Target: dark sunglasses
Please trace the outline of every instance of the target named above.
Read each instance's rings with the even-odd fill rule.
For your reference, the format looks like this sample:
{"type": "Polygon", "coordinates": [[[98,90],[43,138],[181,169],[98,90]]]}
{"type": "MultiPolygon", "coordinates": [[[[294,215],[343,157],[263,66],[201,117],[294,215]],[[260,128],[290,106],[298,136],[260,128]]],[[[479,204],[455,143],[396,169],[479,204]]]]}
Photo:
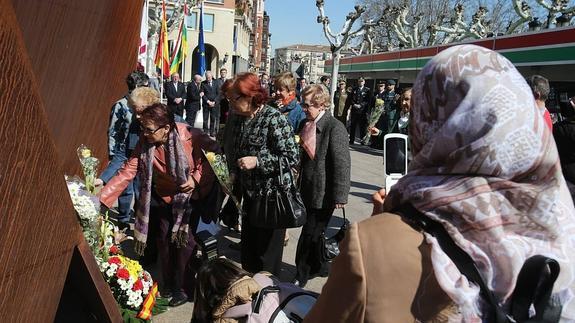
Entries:
{"type": "Polygon", "coordinates": [[[158,130],[166,126],[161,126],[155,129],[156,130],[146,128],[142,126],[140,126],[140,131],[141,129],[142,133],[151,135],[155,134],[158,130]]]}

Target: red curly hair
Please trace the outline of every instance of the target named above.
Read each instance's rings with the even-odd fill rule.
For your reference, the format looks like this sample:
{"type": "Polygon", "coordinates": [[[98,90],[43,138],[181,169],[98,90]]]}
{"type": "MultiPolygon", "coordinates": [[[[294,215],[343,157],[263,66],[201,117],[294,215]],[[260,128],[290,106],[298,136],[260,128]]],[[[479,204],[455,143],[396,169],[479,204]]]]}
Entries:
{"type": "Polygon", "coordinates": [[[268,101],[268,95],[267,90],[261,87],[260,80],[258,76],[253,73],[245,72],[237,75],[234,79],[232,84],[227,84],[223,89],[226,97],[230,98],[235,95],[239,95],[252,98],[252,107],[258,107],[268,101]]]}

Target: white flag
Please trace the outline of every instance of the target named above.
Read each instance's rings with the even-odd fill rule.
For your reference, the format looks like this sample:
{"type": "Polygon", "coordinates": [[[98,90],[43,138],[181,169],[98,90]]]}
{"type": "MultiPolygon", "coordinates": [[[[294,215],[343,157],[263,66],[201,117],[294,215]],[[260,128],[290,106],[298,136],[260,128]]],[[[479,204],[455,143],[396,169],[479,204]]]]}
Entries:
{"type": "Polygon", "coordinates": [[[144,0],[144,4],[143,6],[141,23],[140,36],[140,42],[138,56],[138,61],[143,65],[141,66],[146,66],[147,53],[148,35],[148,5],[147,0],[144,0]]]}

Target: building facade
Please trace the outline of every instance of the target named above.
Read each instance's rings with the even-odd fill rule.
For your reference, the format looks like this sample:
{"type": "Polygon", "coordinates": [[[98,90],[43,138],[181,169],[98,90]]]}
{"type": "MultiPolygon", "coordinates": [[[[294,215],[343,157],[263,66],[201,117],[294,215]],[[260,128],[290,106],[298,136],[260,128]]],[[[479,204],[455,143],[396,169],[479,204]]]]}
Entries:
{"type": "MultiPolygon", "coordinates": [[[[204,0],[204,9],[203,24],[206,64],[206,70],[211,70],[216,76],[221,68],[225,67],[228,71],[232,71],[232,56],[234,53],[233,38],[233,34],[235,19],[235,0],[204,0]]],[[[189,81],[193,79],[193,75],[198,73],[199,64],[198,53],[198,45],[200,8],[195,6],[186,17],[188,29],[187,33],[189,47],[188,54],[183,65],[182,80],[189,81]]],[[[177,39],[178,35],[178,30],[174,30],[170,35],[169,39],[177,39]]]]}
{"type": "Polygon", "coordinates": [[[261,65],[262,53],[264,12],[264,0],[254,0],[253,13],[253,31],[251,37],[250,43],[251,47],[251,53],[250,57],[251,67],[252,71],[257,72],[260,70],[261,65]]]}
{"type": "Polygon", "coordinates": [[[248,71],[250,67],[250,63],[251,49],[250,45],[253,32],[254,24],[253,14],[254,0],[235,0],[235,14],[233,36],[233,46],[232,73],[235,74],[248,71]]]}
{"type": "Polygon", "coordinates": [[[268,14],[264,10],[263,17],[262,42],[261,55],[261,61],[259,71],[262,73],[268,73],[269,75],[270,70],[271,48],[271,35],[269,27],[270,27],[270,18],[268,14]]]}
{"type": "Polygon", "coordinates": [[[297,44],[275,49],[274,63],[271,69],[271,74],[276,74],[285,71],[290,71],[296,73],[300,77],[304,77],[310,82],[319,82],[319,78],[324,75],[328,75],[324,70],[326,60],[331,59],[331,54],[330,47],[325,45],[309,45],[297,44]]]}

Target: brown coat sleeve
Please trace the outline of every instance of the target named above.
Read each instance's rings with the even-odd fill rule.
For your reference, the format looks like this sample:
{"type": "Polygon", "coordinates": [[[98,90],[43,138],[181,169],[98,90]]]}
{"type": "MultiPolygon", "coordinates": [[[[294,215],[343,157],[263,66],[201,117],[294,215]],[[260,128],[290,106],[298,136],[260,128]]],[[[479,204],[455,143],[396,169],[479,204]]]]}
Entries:
{"type": "Polygon", "coordinates": [[[449,309],[451,302],[447,295],[440,288],[435,278],[431,264],[430,248],[424,241],[423,235],[409,226],[396,214],[384,213],[352,225],[346,238],[342,242],[340,255],[336,258],[329,277],[316,304],[306,317],[305,322],[375,322],[379,323],[416,322],[416,317],[425,322],[436,322],[439,316],[443,314],[444,309],[449,309]]]}
{"type": "Polygon", "coordinates": [[[366,303],[366,283],[362,253],[358,232],[358,225],[353,223],[345,238],[340,245],[340,254],[333,263],[329,277],[323,288],[320,296],[314,306],[305,318],[304,322],[364,322],[366,303]]]}

